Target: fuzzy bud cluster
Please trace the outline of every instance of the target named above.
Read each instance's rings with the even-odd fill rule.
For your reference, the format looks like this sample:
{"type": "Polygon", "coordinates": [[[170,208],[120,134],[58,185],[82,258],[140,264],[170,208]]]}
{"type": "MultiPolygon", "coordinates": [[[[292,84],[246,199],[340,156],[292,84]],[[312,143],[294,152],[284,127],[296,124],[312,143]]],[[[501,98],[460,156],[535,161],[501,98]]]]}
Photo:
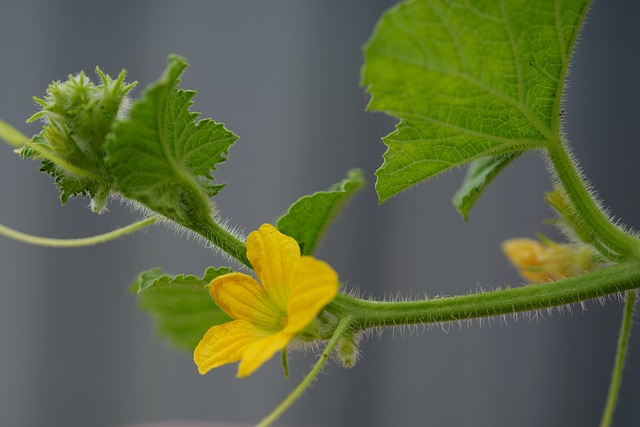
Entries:
{"type": "Polygon", "coordinates": [[[105,164],[105,143],[115,121],[125,115],[128,104],[126,95],[136,84],[124,84],[125,71],[121,72],[116,80],[104,74],[98,67],[96,71],[101,80],[101,84],[96,85],[82,72],[74,76],[72,75],[64,82],[57,81],[50,84],[44,98],[34,98],[41,109],[27,121],[44,121],[43,130],[32,138],[31,142],[20,153],[25,157],[32,156],[43,159],[43,170],[53,176],[61,191],[61,197],[63,204],[71,196],[85,195],[92,197],[92,206],[94,210],[101,211],[112,188],[112,180],[105,164]]]}

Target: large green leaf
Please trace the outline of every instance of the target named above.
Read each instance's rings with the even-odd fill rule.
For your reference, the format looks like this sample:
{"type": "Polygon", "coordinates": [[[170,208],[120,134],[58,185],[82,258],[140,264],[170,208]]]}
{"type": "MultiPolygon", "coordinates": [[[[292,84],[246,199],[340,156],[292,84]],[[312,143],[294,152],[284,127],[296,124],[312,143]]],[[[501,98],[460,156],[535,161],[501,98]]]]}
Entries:
{"type": "Polygon", "coordinates": [[[386,112],[401,119],[395,131],[383,139],[388,148],[384,156],[384,163],[378,171],[377,191],[381,202],[421,181],[448,170],[483,157],[512,155],[531,149],[543,147],[560,142],[561,98],[570,56],[579,28],[588,7],[588,0],[480,0],[472,1],[440,0],[403,1],[384,15],[366,47],[363,83],[372,96],[368,109],[386,112]]]}
{"type": "Polygon", "coordinates": [[[160,268],[155,268],[141,273],[132,284],[131,290],[138,295],[140,307],[152,317],[156,324],[158,332],[178,347],[188,350],[193,350],[208,329],[213,326],[233,320],[217,306],[209,294],[207,286],[215,277],[231,272],[228,268],[208,268],[202,278],[191,275],[170,276],[160,268]]]}
{"type": "Polygon", "coordinates": [[[211,205],[208,199],[220,190],[221,185],[213,183],[211,173],[216,164],[224,161],[229,148],[238,138],[222,125],[210,119],[196,120],[200,114],[189,111],[195,92],[178,89],[181,74],[188,64],[182,57],[171,55],[168,66],[160,80],[146,89],[142,98],[133,103],[129,119],[116,123],[107,144],[107,162],[112,171],[118,191],[128,198],[136,200],[153,210],[189,228],[195,228],[211,220],[211,205]]]}
{"type": "Polygon", "coordinates": [[[287,213],[277,221],[277,228],[282,232],[294,238],[300,244],[302,255],[309,255],[313,253],[328,226],[344,205],[356,191],[362,188],[365,182],[361,170],[353,169],[348,172],[348,177],[325,191],[318,192],[301,198],[290,207],[287,213]]]}

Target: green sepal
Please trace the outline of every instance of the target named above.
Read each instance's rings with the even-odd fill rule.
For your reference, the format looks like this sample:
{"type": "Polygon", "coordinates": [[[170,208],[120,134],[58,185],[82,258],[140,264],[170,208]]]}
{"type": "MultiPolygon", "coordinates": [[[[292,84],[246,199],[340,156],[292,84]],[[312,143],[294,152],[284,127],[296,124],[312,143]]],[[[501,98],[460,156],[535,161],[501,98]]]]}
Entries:
{"type": "Polygon", "coordinates": [[[514,155],[492,156],[473,161],[469,165],[462,185],[454,195],[452,202],[466,221],[468,220],[469,213],[478,198],[495,177],[514,160],[520,155],[515,153],[514,155]]]}
{"type": "Polygon", "coordinates": [[[281,352],[281,362],[283,369],[283,373],[286,380],[289,380],[289,367],[287,351],[287,347],[284,347],[281,352]]]}
{"type": "Polygon", "coordinates": [[[276,226],[282,233],[292,237],[299,243],[302,255],[309,255],[313,253],[327,228],[348,200],[359,190],[363,187],[365,182],[361,170],[352,168],[348,173],[346,178],[325,191],[321,191],[301,198],[290,207],[287,213],[278,220],[276,226]]]}
{"type": "Polygon", "coordinates": [[[205,272],[202,278],[192,275],[169,275],[160,268],[156,268],[142,272],[133,282],[130,289],[133,293],[137,294],[139,307],[152,317],[159,334],[167,339],[177,347],[190,351],[194,350],[202,337],[209,328],[233,320],[222,309],[218,307],[209,294],[207,286],[215,277],[232,272],[229,268],[223,267],[217,269],[210,267],[205,272]]]}
{"type": "Polygon", "coordinates": [[[452,0],[414,0],[402,2],[384,14],[365,48],[365,63],[362,73],[362,84],[372,96],[367,110],[385,112],[400,119],[395,131],[383,139],[387,147],[383,164],[378,170],[376,188],[381,202],[421,182],[448,170],[485,157],[511,155],[533,149],[556,146],[561,140],[560,130],[562,89],[573,45],[588,4],[588,0],[569,0],[534,2],[527,0],[514,0],[506,2],[478,1],[469,7],[452,0]]]}
{"type": "Polygon", "coordinates": [[[211,222],[213,207],[208,198],[217,194],[223,186],[214,182],[211,172],[220,163],[225,160],[229,148],[238,138],[222,125],[210,119],[197,120],[200,114],[189,110],[196,92],[179,89],[180,76],[188,64],[185,59],[175,55],[170,55],[167,68],[159,80],[145,89],[141,98],[134,102],[128,119],[121,121],[115,126],[107,141],[107,161],[115,180],[117,190],[126,197],[137,201],[154,211],[188,228],[201,229],[211,222]]]}

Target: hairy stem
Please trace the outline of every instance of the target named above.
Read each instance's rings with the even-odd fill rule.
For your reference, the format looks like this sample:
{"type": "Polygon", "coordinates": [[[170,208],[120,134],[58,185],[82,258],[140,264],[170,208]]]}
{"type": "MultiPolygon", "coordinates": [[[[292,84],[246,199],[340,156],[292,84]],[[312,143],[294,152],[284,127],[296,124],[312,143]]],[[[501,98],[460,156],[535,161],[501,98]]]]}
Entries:
{"type": "Polygon", "coordinates": [[[630,333],[636,296],[635,292],[629,291],[627,294],[618,341],[617,352],[605,409],[601,420],[600,427],[609,427],[611,426],[620,388],[625,357],[627,352],[627,347],[630,333]]]}
{"type": "Polygon", "coordinates": [[[63,247],[78,247],[94,245],[107,242],[131,233],[148,226],[156,222],[157,218],[147,218],[130,225],[107,233],[85,238],[61,239],[41,237],[32,235],[15,230],[0,224],[0,234],[12,239],[33,245],[62,248],[63,247]]]}
{"type": "Polygon", "coordinates": [[[623,259],[639,255],[640,249],[640,242],[635,238],[625,232],[614,224],[600,208],[587,189],[564,145],[559,140],[557,144],[549,145],[547,152],[558,178],[564,190],[572,205],[573,212],[576,218],[573,224],[581,229],[576,230],[578,234],[588,239],[587,243],[591,243],[607,257],[611,259],[623,259]]]}
{"type": "Polygon", "coordinates": [[[214,221],[210,221],[205,225],[193,230],[235,259],[249,268],[253,269],[246,255],[246,251],[247,251],[245,243],[234,236],[217,223],[214,221]]]}
{"type": "Polygon", "coordinates": [[[415,324],[423,324],[452,321],[461,321],[476,318],[494,316],[535,310],[570,304],[621,292],[640,287],[640,261],[630,260],[597,271],[557,281],[502,290],[419,301],[405,302],[381,302],[364,300],[340,294],[326,309],[339,316],[350,315],[361,328],[368,328],[415,324]]]}
{"type": "Polygon", "coordinates": [[[266,417],[256,427],[266,427],[270,425],[280,417],[301,395],[311,384],[320,372],[328,360],[343,334],[348,330],[352,323],[353,319],[350,315],[341,319],[341,320],[320,357],[310,372],[306,375],[302,381],[291,393],[286,399],[282,402],[266,417]]]}

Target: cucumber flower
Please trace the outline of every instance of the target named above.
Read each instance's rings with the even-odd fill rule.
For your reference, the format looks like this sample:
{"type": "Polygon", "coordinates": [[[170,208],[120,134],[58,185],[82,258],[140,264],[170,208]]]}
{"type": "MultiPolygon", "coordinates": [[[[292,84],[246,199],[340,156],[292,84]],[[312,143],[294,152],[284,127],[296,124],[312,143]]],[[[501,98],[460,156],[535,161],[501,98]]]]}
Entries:
{"type": "Polygon", "coordinates": [[[339,283],[337,273],[326,263],[309,256],[301,256],[298,244],[294,239],[281,233],[270,224],[265,224],[247,237],[247,256],[261,285],[251,276],[241,273],[232,273],[216,277],[209,286],[210,294],[220,308],[236,320],[210,328],[195,349],[194,360],[201,375],[218,366],[239,361],[237,377],[247,377],[277,352],[285,348],[294,337],[312,323],[323,307],[333,300],[337,293],[339,283]]]}

